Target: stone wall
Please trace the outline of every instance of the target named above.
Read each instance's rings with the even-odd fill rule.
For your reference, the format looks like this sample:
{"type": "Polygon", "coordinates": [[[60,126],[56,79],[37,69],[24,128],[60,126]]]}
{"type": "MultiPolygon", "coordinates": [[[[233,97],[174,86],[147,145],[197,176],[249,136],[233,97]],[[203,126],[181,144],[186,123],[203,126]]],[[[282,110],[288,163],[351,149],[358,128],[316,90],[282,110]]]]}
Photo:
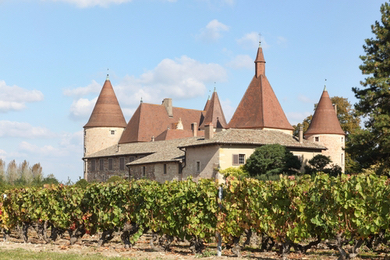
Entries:
{"type": "Polygon", "coordinates": [[[182,174],[179,173],[179,169],[180,165],[179,162],[163,162],[165,163],[160,163],[140,165],[136,165],[130,166],[130,177],[137,179],[145,178],[155,180],[163,184],[165,181],[180,180],[182,179],[182,174]]]}
{"type": "Polygon", "coordinates": [[[95,127],[93,128],[88,128],[84,129],[84,157],[87,156],[111,146],[117,144],[125,128],[105,127],[95,127]]]}
{"type": "Polygon", "coordinates": [[[345,170],[345,136],[343,135],[329,134],[324,134],[320,135],[314,135],[305,137],[310,141],[313,142],[318,143],[328,148],[328,149],[322,152],[322,154],[326,156],[330,156],[332,163],[341,167],[343,173],[345,170]]]}
{"type": "Polygon", "coordinates": [[[216,170],[219,166],[219,145],[214,145],[212,146],[207,146],[187,147],[186,150],[186,165],[183,170],[183,180],[187,179],[189,176],[193,176],[193,180],[197,181],[201,178],[215,178],[218,171],[216,170]],[[197,168],[199,164],[199,171],[197,168]]]}

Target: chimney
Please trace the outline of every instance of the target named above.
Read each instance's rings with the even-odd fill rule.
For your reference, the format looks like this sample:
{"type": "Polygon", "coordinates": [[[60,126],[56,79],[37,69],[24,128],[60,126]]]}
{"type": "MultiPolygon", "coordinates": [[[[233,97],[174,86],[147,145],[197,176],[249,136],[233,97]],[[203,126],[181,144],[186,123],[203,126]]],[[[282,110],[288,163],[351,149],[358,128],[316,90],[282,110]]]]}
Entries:
{"type": "Polygon", "coordinates": [[[206,124],[205,127],[205,139],[212,139],[213,137],[214,132],[213,125],[212,123],[208,123],[210,124],[206,124]]]}
{"type": "Polygon", "coordinates": [[[166,109],[167,113],[169,117],[173,117],[172,101],[172,99],[170,98],[165,98],[162,103],[166,109]]]}
{"type": "Polygon", "coordinates": [[[197,137],[198,131],[197,123],[195,122],[191,124],[192,132],[194,137],[197,137]]]}
{"type": "Polygon", "coordinates": [[[303,141],[303,128],[302,124],[299,128],[299,141],[302,145],[303,141]]]}
{"type": "Polygon", "coordinates": [[[155,141],[155,137],[153,135],[151,138],[151,142],[154,142],[155,141]]]}

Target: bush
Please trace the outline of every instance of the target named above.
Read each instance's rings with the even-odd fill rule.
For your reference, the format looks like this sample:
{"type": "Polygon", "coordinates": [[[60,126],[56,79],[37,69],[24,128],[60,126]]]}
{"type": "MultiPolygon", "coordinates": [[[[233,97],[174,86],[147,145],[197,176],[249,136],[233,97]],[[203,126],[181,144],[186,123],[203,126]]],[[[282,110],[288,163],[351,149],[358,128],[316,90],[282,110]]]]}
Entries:
{"type": "Polygon", "coordinates": [[[308,161],[308,165],[305,165],[304,169],[306,174],[313,175],[317,173],[318,172],[323,172],[328,174],[331,176],[337,176],[341,174],[342,170],[340,166],[332,164],[329,164],[332,162],[329,156],[321,155],[323,154],[318,154],[308,161]]]}
{"type": "Polygon", "coordinates": [[[114,176],[110,177],[107,181],[108,183],[113,182],[121,182],[125,180],[121,177],[119,176],[114,176]]]}

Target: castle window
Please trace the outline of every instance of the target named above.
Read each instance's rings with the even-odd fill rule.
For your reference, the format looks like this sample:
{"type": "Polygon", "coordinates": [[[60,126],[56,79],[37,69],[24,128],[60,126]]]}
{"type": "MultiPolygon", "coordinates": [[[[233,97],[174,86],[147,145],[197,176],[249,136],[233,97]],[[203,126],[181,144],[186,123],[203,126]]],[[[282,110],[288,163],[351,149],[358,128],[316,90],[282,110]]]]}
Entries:
{"type": "Polygon", "coordinates": [[[95,171],[96,167],[95,162],[96,164],[96,160],[94,159],[92,159],[91,162],[91,171],[95,171]]]}
{"type": "Polygon", "coordinates": [[[317,142],[319,142],[319,137],[317,135],[315,138],[316,143],[317,142]]]}
{"type": "Polygon", "coordinates": [[[164,174],[167,174],[167,164],[164,164],[163,166],[163,170],[164,174]]]}
{"type": "Polygon", "coordinates": [[[241,165],[245,164],[245,154],[233,154],[233,163],[231,164],[236,165],[241,165]]]}
{"type": "Polygon", "coordinates": [[[125,167],[124,166],[125,162],[124,164],[124,158],[122,158],[124,157],[120,158],[120,170],[124,170],[125,167]]]}
{"type": "Polygon", "coordinates": [[[145,177],[146,173],[146,168],[147,167],[143,166],[142,171],[143,177],[145,177]]]}
{"type": "Polygon", "coordinates": [[[129,158],[129,162],[131,162],[135,160],[135,157],[134,156],[130,156],[129,158]]]}
{"type": "Polygon", "coordinates": [[[111,131],[111,135],[115,135],[115,130],[111,130],[110,133],[111,131]]]}
{"type": "Polygon", "coordinates": [[[196,163],[196,172],[199,173],[201,169],[201,163],[202,162],[198,161],[196,163]]]}
{"type": "Polygon", "coordinates": [[[100,170],[103,171],[104,169],[104,163],[103,159],[101,159],[99,160],[100,166],[100,170]]]}
{"type": "Polygon", "coordinates": [[[111,159],[108,159],[108,166],[109,170],[113,170],[113,159],[109,158],[111,159]]]}
{"type": "Polygon", "coordinates": [[[341,142],[345,141],[344,140],[344,137],[341,137],[341,142]]]}

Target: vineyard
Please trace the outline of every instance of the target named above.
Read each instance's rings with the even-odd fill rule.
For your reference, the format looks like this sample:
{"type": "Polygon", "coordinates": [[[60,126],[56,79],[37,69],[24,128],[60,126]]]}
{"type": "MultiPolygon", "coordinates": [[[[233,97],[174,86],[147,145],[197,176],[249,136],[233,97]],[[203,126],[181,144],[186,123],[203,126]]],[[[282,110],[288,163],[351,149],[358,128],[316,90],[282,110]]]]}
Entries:
{"type": "Polygon", "coordinates": [[[286,259],[291,250],[304,254],[314,247],[321,244],[337,252],[342,260],[358,256],[359,249],[363,246],[373,251],[388,249],[388,243],[390,223],[390,179],[372,174],[332,177],[325,174],[318,174],[314,176],[283,177],[278,181],[262,181],[248,178],[240,180],[235,177],[228,177],[223,187],[223,200],[218,199],[218,185],[215,181],[203,179],[196,183],[192,180],[167,182],[162,184],[149,180],[138,180],[127,182],[89,184],[85,189],[74,186],[58,185],[46,185],[42,188],[29,188],[8,190],[0,197],[0,224],[6,240],[12,231],[17,230],[25,242],[29,241],[28,230],[35,230],[40,239],[48,243],[68,232],[71,246],[84,236],[98,234],[97,247],[108,243],[118,234],[125,248],[133,247],[144,233],[151,234],[150,246],[169,250],[171,246],[179,241],[188,241],[190,250],[195,253],[201,253],[209,242],[216,242],[216,234],[220,234],[224,247],[229,249],[239,257],[243,248],[254,234],[258,239],[258,250],[278,250],[281,258],[286,259]]]}

